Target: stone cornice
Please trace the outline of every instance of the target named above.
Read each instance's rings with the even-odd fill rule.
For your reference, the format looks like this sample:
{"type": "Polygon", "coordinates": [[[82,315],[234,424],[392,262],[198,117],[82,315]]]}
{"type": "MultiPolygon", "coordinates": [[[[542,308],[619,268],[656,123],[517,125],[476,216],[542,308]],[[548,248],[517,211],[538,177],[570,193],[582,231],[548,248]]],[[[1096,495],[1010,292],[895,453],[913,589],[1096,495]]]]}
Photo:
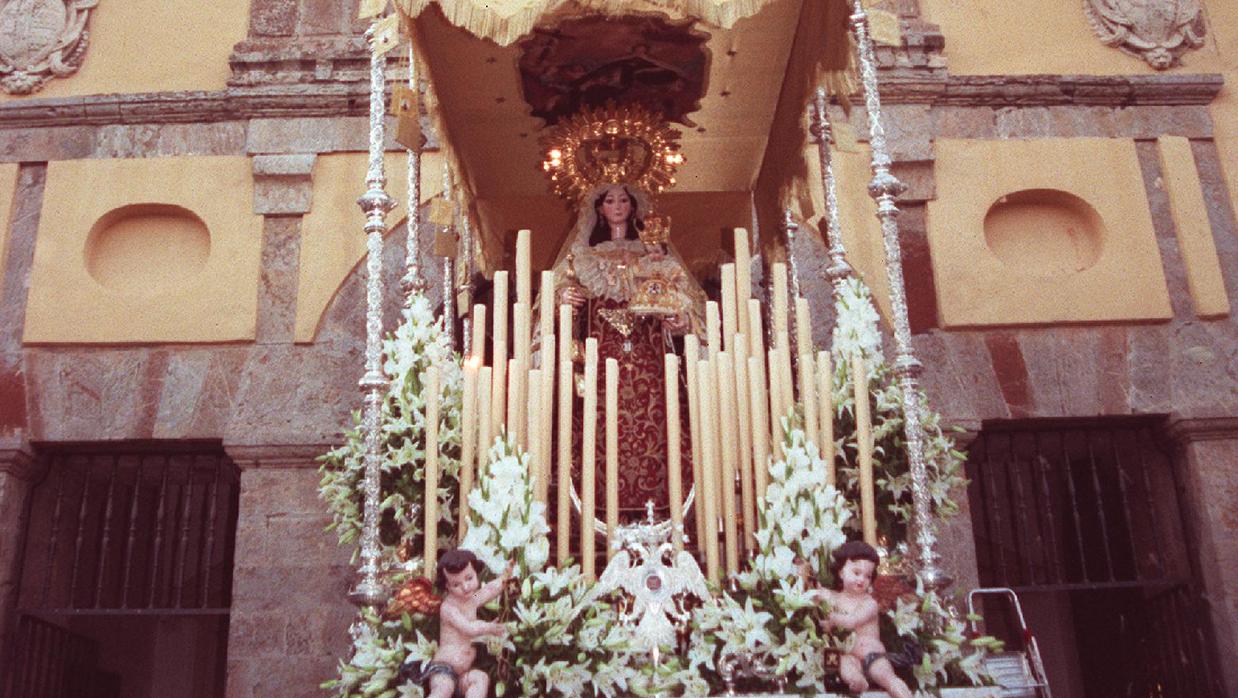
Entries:
{"type": "Polygon", "coordinates": [[[894,69],[882,76],[881,93],[883,103],[914,103],[941,106],[1009,107],[1060,106],[1064,105],[1126,107],[1138,106],[1207,105],[1214,100],[1225,82],[1220,74],[1177,74],[1109,76],[1077,75],[949,75],[939,71],[894,69]]]}
{"type": "Polygon", "coordinates": [[[1181,447],[1196,442],[1218,440],[1233,440],[1238,441],[1238,417],[1223,416],[1225,417],[1171,418],[1165,428],[1165,435],[1174,444],[1181,447]]]}
{"type": "Polygon", "coordinates": [[[358,83],[318,83],[295,85],[275,85],[256,88],[235,88],[214,92],[181,92],[95,95],[90,96],[12,101],[0,104],[0,128],[51,127],[93,125],[180,123],[203,123],[261,118],[337,116],[361,116],[368,112],[368,87],[358,83]]]}
{"type": "Polygon", "coordinates": [[[10,475],[20,480],[31,481],[40,477],[44,470],[44,466],[27,445],[10,446],[0,446],[0,474],[10,475]]]}
{"type": "Polygon", "coordinates": [[[224,450],[241,470],[258,468],[269,469],[310,469],[318,467],[316,459],[331,449],[333,444],[224,444],[224,450]]]}

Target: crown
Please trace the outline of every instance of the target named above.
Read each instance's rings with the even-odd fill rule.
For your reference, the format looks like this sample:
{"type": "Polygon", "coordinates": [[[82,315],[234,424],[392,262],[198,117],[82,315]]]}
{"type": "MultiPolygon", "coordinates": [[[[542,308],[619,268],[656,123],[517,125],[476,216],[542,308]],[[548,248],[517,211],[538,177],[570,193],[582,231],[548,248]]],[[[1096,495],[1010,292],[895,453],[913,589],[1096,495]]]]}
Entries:
{"type": "Polygon", "coordinates": [[[658,193],[675,184],[674,170],[685,161],[677,142],[680,134],[668,126],[663,119],[638,104],[619,106],[609,102],[605,107],[583,110],[570,119],[555,126],[540,140],[546,152],[542,166],[556,194],[573,202],[600,184],[628,183],[652,193],[658,193]]]}

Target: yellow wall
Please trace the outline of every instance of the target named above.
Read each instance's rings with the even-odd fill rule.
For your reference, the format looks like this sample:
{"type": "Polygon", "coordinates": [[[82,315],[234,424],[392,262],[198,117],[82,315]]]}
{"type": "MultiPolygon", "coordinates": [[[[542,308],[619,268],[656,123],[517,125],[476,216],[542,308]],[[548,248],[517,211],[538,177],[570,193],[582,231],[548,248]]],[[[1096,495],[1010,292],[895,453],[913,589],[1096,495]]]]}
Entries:
{"type": "Polygon", "coordinates": [[[169,0],[103,0],[92,13],[89,26],[90,40],[84,63],[78,72],[66,78],[55,78],[33,95],[18,97],[0,93],[0,102],[43,97],[61,97],[97,94],[192,90],[224,90],[229,73],[228,58],[234,45],[246,38],[248,30],[249,0],[212,0],[205,2],[173,2],[169,0]]]}
{"type": "MultiPolygon", "coordinates": [[[[314,189],[312,211],[303,217],[295,326],[295,342],[312,343],[323,314],[344,280],[366,254],[366,239],[362,229],[365,219],[355,200],[362,193],[368,158],[366,153],[320,154],[314,166],[314,189]]],[[[396,207],[386,218],[389,230],[402,225],[407,215],[407,156],[391,153],[385,157],[386,191],[396,200],[396,207]]],[[[421,164],[421,197],[423,203],[442,192],[442,151],[423,153],[421,164]]]]}
{"type": "Polygon", "coordinates": [[[28,343],[96,343],[219,342],[253,340],[255,333],[262,235],[262,218],[252,213],[252,179],[249,158],[242,156],[59,161],[49,164],[31,278],[24,341],[28,343]],[[135,206],[138,214],[113,237],[105,233],[109,213],[135,206]],[[169,222],[164,209],[150,210],[151,205],[177,208],[192,213],[192,219],[169,222]]]}
{"type": "MultiPolygon", "coordinates": [[[[945,37],[945,51],[950,72],[957,75],[1002,74],[1153,74],[1157,72],[1140,59],[1103,45],[1088,26],[1080,0],[1038,0],[1034,3],[1023,0],[921,0],[921,9],[928,20],[939,24],[945,37]]],[[[1238,5],[1231,0],[1202,0],[1208,26],[1204,47],[1186,52],[1181,65],[1166,72],[1175,73],[1221,73],[1227,83],[1211,106],[1216,138],[1233,202],[1238,200],[1238,93],[1238,5]]]]}
{"type": "Polygon", "coordinates": [[[938,198],[928,203],[928,236],[943,327],[1155,320],[1169,320],[1172,315],[1162,264],[1133,140],[1080,138],[1000,141],[937,140],[936,168],[939,180],[950,184],[938,188],[938,198]],[[1039,204],[1023,209],[1013,205],[1004,221],[988,216],[1010,205],[1019,191],[1060,191],[1087,204],[1099,220],[1076,219],[1051,195],[1040,195],[1039,204]],[[1064,254],[1045,255],[1059,246],[1064,254]]]}

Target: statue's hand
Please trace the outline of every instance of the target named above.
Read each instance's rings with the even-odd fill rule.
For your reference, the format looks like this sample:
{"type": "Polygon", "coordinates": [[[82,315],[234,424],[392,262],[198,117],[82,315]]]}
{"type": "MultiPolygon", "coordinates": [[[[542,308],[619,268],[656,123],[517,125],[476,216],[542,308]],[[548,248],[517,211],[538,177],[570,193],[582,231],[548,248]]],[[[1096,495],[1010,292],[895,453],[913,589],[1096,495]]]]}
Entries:
{"type": "Polygon", "coordinates": [[[663,328],[670,333],[678,335],[686,333],[689,328],[689,323],[685,314],[678,314],[673,316],[665,316],[663,319],[663,328]]]}
{"type": "Polygon", "coordinates": [[[569,304],[577,308],[581,307],[586,301],[586,296],[580,287],[576,286],[564,286],[558,290],[558,299],[561,304],[569,304]]]}

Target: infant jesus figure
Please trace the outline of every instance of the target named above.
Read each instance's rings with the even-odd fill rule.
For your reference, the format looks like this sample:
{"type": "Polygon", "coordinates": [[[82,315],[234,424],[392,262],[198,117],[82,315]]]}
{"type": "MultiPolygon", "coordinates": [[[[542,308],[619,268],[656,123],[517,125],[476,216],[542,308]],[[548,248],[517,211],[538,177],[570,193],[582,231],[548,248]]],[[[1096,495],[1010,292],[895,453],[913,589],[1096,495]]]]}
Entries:
{"type": "MultiPolygon", "coordinates": [[[[882,688],[893,698],[913,698],[908,686],[897,675],[880,639],[879,624],[879,605],[870,591],[879,560],[878,552],[864,541],[849,541],[833,551],[831,569],[835,590],[817,589],[808,593],[810,598],[828,603],[830,610],[828,620],[831,627],[853,630],[855,638],[850,652],[842,656],[840,664],[841,677],[853,693],[863,693],[872,683],[882,688]]],[[[811,575],[806,562],[801,565],[801,575],[811,575]]]]}
{"type": "Polygon", "coordinates": [[[478,576],[484,565],[470,550],[454,549],[444,554],[437,563],[436,586],[446,592],[439,610],[440,626],[438,646],[432,660],[420,668],[418,681],[428,685],[430,698],[485,698],[489,688],[489,678],[482,670],[472,668],[476,657],[475,641],[487,636],[501,636],[506,633],[503,624],[478,620],[478,609],[500,595],[506,582],[512,577],[514,563],[510,563],[501,576],[483,585],[478,576]]]}

